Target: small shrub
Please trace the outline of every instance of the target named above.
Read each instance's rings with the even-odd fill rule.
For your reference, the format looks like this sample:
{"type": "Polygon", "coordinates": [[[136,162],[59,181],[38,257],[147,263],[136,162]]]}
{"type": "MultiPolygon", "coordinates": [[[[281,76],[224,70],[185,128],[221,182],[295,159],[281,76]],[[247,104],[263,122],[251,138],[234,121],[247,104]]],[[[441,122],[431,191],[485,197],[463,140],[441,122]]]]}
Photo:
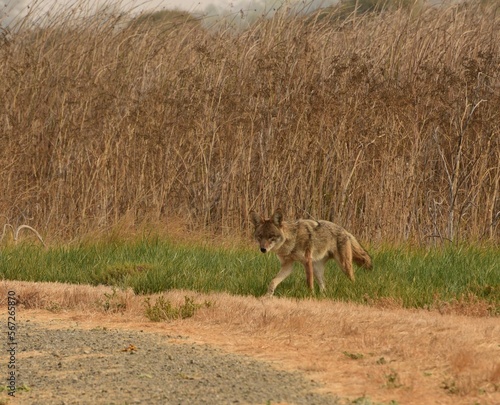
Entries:
{"type": "Polygon", "coordinates": [[[454,380],[446,380],[441,383],[440,387],[446,391],[450,394],[458,394],[459,390],[454,380]]]}
{"type": "Polygon", "coordinates": [[[163,296],[159,296],[153,305],[149,297],[145,299],[145,312],[147,317],[154,322],[158,322],[167,320],[184,319],[194,316],[197,310],[203,307],[211,307],[211,302],[207,301],[203,304],[195,303],[193,298],[186,296],[184,303],[178,306],[174,306],[169,300],[166,300],[163,296]]]}
{"type": "Polygon", "coordinates": [[[386,375],[387,382],[386,387],[389,388],[398,388],[402,386],[399,375],[396,371],[392,370],[392,372],[386,375]]]}
{"type": "Polygon", "coordinates": [[[111,293],[104,293],[105,300],[99,302],[100,306],[102,306],[105,312],[122,312],[127,308],[125,297],[118,295],[117,290],[114,286],[111,293]]]}

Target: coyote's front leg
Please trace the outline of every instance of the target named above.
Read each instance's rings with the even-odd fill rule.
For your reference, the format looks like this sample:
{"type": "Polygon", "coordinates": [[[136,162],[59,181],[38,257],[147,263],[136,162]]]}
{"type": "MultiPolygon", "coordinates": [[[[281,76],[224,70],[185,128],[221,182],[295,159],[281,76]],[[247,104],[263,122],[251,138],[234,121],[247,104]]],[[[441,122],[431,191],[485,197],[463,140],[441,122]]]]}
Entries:
{"type": "Polygon", "coordinates": [[[278,285],[285,279],[290,275],[293,269],[293,261],[283,261],[280,257],[281,265],[281,269],[279,272],[271,282],[268,288],[268,290],[266,296],[269,297],[273,296],[275,290],[278,285]]]}

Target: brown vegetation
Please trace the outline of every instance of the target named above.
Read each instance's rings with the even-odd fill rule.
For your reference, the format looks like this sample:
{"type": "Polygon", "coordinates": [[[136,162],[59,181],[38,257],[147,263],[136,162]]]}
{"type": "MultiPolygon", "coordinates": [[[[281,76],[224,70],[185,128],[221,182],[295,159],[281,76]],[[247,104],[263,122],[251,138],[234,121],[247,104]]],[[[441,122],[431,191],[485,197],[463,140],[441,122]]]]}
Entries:
{"type": "Polygon", "coordinates": [[[173,291],[157,296],[180,305],[189,297],[195,303],[210,302],[211,305],[201,305],[193,317],[166,322],[151,322],[146,317],[145,297],[135,295],[130,291],[117,291],[107,287],[80,286],[51,283],[35,283],[4,281],[0,285],[0,305],[6,305],[7,290],[14,290],[19,301],[17,315],[18,322],[28,320],[43,323],[48,328],[112,328],[135,329],[166,334],[165,340],[180,335],[189,339],[173,339],[176,343],[189,342],[207,343],[221,347],[228,351],[246,354],[272,363],[278,368],[302,370],[309,377],[323,383],[325,390],[345,399],[345,404],[364,396],[374,403],[427,404],[500,404],[500,348],[498,340],[500,325],[496,318],[476,318],[457,315],[446,315],[422,310],[382,309],[326,300],[259,299],[252,297],[240,297],[217,293],[207,295],[183,291],[173,291]]]}
{"type": "Polygon", "coordinates": [[[167,222],[174,217],[184,218],[190,226],[222,233],[247,231],[249,210],[269,211],[281,205],[289,216],[310,216],[338,221],[363,239],[392,241],[450,239],[499,240],[500,234],[500,17],[498,6],[462,5],[427,7],[336,17],[323,11],[303,17],[281,10],[269,19],[261,19],[239,32],[223,24],[207,29],[185,14],[130,23],[113,14],[77,16],[69,12],[34,23],[29,17],[0,36],[0,211],[14,227],[26,223],[58,239],[97,229],[107,229],[127,217],[134,224],[145,222],[167,222]]]}

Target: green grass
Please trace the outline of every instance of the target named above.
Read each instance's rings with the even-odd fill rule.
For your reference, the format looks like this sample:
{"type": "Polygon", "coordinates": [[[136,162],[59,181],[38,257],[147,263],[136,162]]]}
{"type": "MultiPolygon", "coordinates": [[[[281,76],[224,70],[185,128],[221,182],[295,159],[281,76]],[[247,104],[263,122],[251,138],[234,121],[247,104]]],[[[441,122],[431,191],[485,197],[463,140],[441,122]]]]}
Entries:
{"type": "MultiPolygon", "coordinates": [[[[4,279],[34,281],[54,281],[90,285],[107,284],[121,288],[130,287],[138,294],[155,293],[172,289],[184,289],[202,292],[227,292],[233,294],[260,296],[266,292],[268,284],[279,269],[279,262],[274,254],[263,255],[256,249],[243,248],[233,249],[184,245],[157,238],[151,238],[129,242],[87,243],[75,246],[59,246],[46,249],[32,245],[5,246],[0,248],[0,276],[4,279]]],[[[436,303],[469,300],[479,300],[490,305],[490,313],[500,315],[500,249],[496,247],[478,247],[470,246],[433,249],[385,248],[371,252],[374,260],[374,271],[356,270],[356,283],[350,282],[341,272],[334,262],[330,262],[326,271],[327,292],[321,298],[367,303],[387,298],[408,308],[426,308],[436,303]]],[[[299,298],[308,297],[303,269],[297,264],[294,273],[277,288],[276,295],[299,298]]]]}

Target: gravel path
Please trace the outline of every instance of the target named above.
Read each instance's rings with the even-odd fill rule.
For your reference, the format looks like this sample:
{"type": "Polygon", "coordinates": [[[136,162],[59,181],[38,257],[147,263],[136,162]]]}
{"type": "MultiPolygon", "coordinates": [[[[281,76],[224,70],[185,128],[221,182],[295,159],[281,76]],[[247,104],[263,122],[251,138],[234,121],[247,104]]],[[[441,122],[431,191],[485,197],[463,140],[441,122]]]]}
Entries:
{"type": "Polygon", "coordinates": [[[41,324],[27,321],[18,323],[18,350],[16,362],[18,387],[27,386],[29,390],[19,390],[15,393],[19,403],[34,404],[271,404],[279,403],[298,404],[337,404],[335,397],[316,393],[320,385],[308,379],[300,372],[287,372],[274,369],[271,365],[239,355],[230,354],[210,346],[175,342],[183,338],[135,331],[96,329],[92,330],[76,329],[47,329],[41,324]]]}

